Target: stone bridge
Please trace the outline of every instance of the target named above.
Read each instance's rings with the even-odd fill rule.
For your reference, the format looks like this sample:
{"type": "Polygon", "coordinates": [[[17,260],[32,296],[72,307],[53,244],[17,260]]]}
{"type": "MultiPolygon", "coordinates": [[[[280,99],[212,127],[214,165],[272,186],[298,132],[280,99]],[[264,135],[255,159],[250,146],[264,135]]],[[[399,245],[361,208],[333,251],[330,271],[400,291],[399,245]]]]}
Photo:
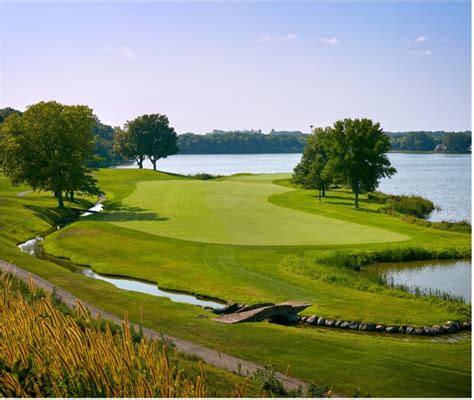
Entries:
{"type": "Polygon", "coordinates": [[[232,324],[246,322],[259,322],[268,319],[277,322],[290,322],[298,320],[297,314],[303,310],[311,306],[311,304],[291,301],[274,305],[276,304],[267,303],[245,306],[238,309],[234,312],[228,313],[220,317],[215,319],[215,321],[232,324]]]}

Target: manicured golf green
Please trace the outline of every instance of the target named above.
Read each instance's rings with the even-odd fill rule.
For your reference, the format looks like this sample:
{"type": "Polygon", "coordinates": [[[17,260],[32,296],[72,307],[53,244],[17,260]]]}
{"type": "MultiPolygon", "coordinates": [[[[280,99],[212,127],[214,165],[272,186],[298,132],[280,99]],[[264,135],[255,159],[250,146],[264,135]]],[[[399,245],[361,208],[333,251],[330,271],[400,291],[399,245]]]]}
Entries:
{"type": "MultiPolygon", "coordinates": [[[[126,170],[101,170],[97,174],[101,188],[108,194],[104,213],[82,219],[48,237],[45,244],[47,251],[59,256],[71,257],[75,262],[89,264],[99,272],[145,279],[157,282],[161,288],[179,289],[239,302],[301,300],[314,304],[308,312],[330,317],[391,323],[434,324],[450,319],[465,319],[471,308],[447,301],[417,298],[400,291],[369,286],[359,289],[320,279],[292,268],[292,262],[312,257],[323,250],[344,249],[365,250],[419,246],[429,248],[470,249],[470,235],[425,228],[376,212],[378,205],[362,200],[360,210],[353,209],[351,194],[344,191],[329,192],[327,198],[319,203],[314,192],[290,188],[284,176],[240,176],[209,182],[198,181],[150,171],[126,170]],[[226,198],[231,186],[236,185],[233,194],[241,192],[240,201],[225,200],[237,208],[242,203],[258,210],[259,225],[252,234],[264,228],[263,219],[270,225],[277,224],[272,217],[283,211],[331,226],[330,221],[352,225],[361,232],[365,230],[379,232],[400,238],[357,242],[311,242],[304,245],[278,244],[278,235],[271,236],[272,242],[255,245],[245,244],[245,227],[218,240],[228,229],[225,222],[220,235],[203,236],[207,222],[193,211],[187,211],[194,221],[205,226],[192,227],[183,220],[185,213],[169,205],[174,201],[181,206],[212,200],[210,205],[200,205],[216,222],[226,218],[215,206],[215,196],[226,198]],[[179,187],[175,196],[186,196],[186,187],[193,187],[193,201],[170,197],[161,190],[163,184],[179,187]],[[165,223],[180,222],[167,233],[160,230],[165,223]],[[143,223],[150,225],[150,232],[140,228],[143,223]],[[220,188],[215,194],[206,187],[220,188]],[[186,224],[193,236],[187,238],[186,224]],[[260,193],[252,197],[252,189],[260,193]],[[163,210],[168,203],[168,215],[163,210]],[[148,196],[147,203],[139,203],[148,196]]],[[[0,176],[0,255],[68,290],[87,301],[119,315],[127,310],[131,320],[138,322],[143,307],[146,326],[214,348],[260,363],[273,363],[279,370],[307,380],[329,385],[337,392],[351,397],[356,391],[375,396],[425,396],[470,397],[471,357],[470,335],[456,342],[441,339],[364,334],[312,328],[303,329],[264,323],[258,324],[225,325],[212,321],[213,314],[195,306],[177,303],[153,296],[120,290],[107,283],[74,274],[58,266],[20,253],[15,244],[46,228],[64,212],[59,212],[49,193],[30,194],[20,198],[15,194],[28,188],[11,188],[0,176]]],[[[297,225],[287,219],[288,224],[302,237],[297,225]]],[[[239,226],[237,213],[231,219],[239,226]]]]}
{"type": "MultiPolygon", "coordinates": [[[[278,206],[268,202],[269,196],[289,191],[289,189],[272,183],[273,179],[282,178],[282,175],[256,176],[231,178],[224,180],[204,181],[188,180],[139,182],[134,192],[123,200],[123,206],[137,210],[137,219],[113,223],[118,226],[153,234],[178,239],[201,242],[248,245],[308,245],[351,244],[400,241],[407,240],[407,236],[384,229],[370,227],[338,219],[320,216],[278,206]],[[156,213],[156,218],[140,219],[140,211],[145,214],[156,213]]],[[[114,221],[114,215],[110,213],[110,219],[114,221]]]]}

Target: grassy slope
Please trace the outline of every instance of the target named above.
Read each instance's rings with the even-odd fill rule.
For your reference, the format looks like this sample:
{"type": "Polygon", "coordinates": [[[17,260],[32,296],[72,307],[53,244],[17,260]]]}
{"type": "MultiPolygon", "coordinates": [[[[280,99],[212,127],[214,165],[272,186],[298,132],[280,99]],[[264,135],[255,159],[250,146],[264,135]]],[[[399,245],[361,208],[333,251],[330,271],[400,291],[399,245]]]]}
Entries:
{"type": "MultiPolygon", "coordinates": [[[[400,396],[470,396],[470,341],[464,340],[456,343],[436,342],[428,339],[397,337],[382,338],[375,336],[325,330],[291,328],[266,324],[231,326],[217,324],[210,320],[212,315],[196,307],[171,302],[150,296],[118,290],[109,284],[74,275],[54,265],[20,254],[12,244],[48,226],[36,218],[24,219],[24,204],[33,203],[43,206],[52,205],[51,200],[11,197],[20,189],[10,190],[3,184],[0,189],[7,199],[2,198],[0,213],[2,224],[5,216],[18,223],[16,228],[0,226],[0,254],[37,273],[81,297],[119,315],[126,309],[135,321],[139,320],[137,304],[143,305],[147,326],[211,346],[217,345],[223,351],[260,362],[272,361],[282,371],[290,364],[290,373],[305,379],[330,384],[339,392],[351,395],[356,388],[373,395],[400,396]],[[209,318],[197,318],[202,314],[209,318]]],[[[392,307],[390,313],[415,319],[420,317],[445,316],[447,311],[438,306],[398,299],[364,298],[364,294],[350,289],[344,296],[344,290],[291,275],[278,268],[278,262],[289,252],[303,251],[299,248],[252,247],[199,244],[168,239],[100,223],[101,214],[73,226],[61,232],[70,253],[83,252],[90,255],[90,260],[96,269],[104,271],[108,268],[127,269],[128,275],[154,274],[161,286],[177,287],[183,285],[208,294],[210,288],[223,293],[230,292],[237,298],[259,299],[269,295],[283,298],[287,292],[299,300],[308,295],[319,302],[315,310],[357,314],[361,309],[373,316],[371,308],[392,307]],[[133,249],[134,257],[121,265],[113,266],[120,258],[122,249],[133,249]],[[81,233],[94,233],[94,240],[86,239],[81,233]],[[171,275],[166,282],[159,269],[171,275]],[[176,259],[175,264],[167,264],[176,259]]],[[[131,194],[135,181],[154,179],[159,175],[144,171],[101,171],[100,182],[114,202],[131,194]]],[[[461,245],[468,243],[468,239],[454,235],[447,238],[461,245]]],[[[433,240],[441,241],[445,232],[433,233],[433,240]]],[[[417,227],[405,225],[409,233],[417,227]]],[[[109,202],[109,207],[113,208],[119,205],[109,202]]],[[[305,247],[304,251],[316,251],[305,247]]]]}

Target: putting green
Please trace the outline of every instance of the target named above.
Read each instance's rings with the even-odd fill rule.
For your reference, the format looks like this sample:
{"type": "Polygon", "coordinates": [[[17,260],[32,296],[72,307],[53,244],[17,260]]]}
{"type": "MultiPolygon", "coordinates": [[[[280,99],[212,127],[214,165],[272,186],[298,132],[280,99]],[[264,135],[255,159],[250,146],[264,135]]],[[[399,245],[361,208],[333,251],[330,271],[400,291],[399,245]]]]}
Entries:
{"type": "Polygon", "coordinates": [[[214,243],[246,245],[318,245],[393,242],[407,240],[408,236],[386,230],[332,218],[324,217],[274,205],[268,202],[268,196],[292,190],[287,188],[273,184],[270,180],[286,175],[254,175],[250,176],[238,176],[223,180],[201,181],[191,180],[153,181],[139,182],[134,192],[123,200],[122,204],[125,215],[118,213],[111,213],[104,218],[119,226],[161,236],[190,241],[214,243]]]}

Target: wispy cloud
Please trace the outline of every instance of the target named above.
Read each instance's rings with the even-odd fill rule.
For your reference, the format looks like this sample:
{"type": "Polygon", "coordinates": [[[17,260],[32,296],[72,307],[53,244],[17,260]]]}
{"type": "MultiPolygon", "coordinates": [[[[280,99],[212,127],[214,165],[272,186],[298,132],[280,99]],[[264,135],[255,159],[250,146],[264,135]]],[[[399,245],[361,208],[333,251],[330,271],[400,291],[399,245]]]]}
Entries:
{"type": "Polygon", "coordinates": [[[106,51],[117,56],[125,59],[132,60],[136,58],[136,55],[133,49],[127,46],[122,45],[120,46],[112,46],[108,45],[104,47],[106,51]]]}
{"type": "Polygon", "coordinates": [[[268,33],[264,33],[258,40],[258,42],[263,43],[265,43],[274,42],[276,38],[275,37],[273,34],[268,33]]]}
{"type": "Polygon", "coordinates": [[[451,40],[448,38],[446,38],[442,40],[442,43],[451,43],[451,40]]]}
{"type": "Polygon", "coordinates": [[[298,38],[298,34],[294,33],[289,33],[284,36],[284,38],[287,40],[294,40],[298,38]]]}
{"type": "Polygon", "coordinates": [[[268,43],[278,41],[286,41],[295,40],[298,38],[298,34],[294,33],[295,32],[291,32],[284,35],[278,35],[271,33],[264,33],[258,40],[258,42],[263,43],[268,43]]]}
{"type": "Polygon", "coordinates": [[[418,36],[414,41],[415,43],[419,43],[424,42],[429,38],[426,36],[418,36]]]}
{"type": "Polygon", "coordinates": [[[331,38],[325,37],[321,39],[321,42],[324,44],[331,45],[335,45],[339,43],[341,39],[334,37],[331,38]]]}
{"type": "Polygon", "coordinates": [[[432,50],[415,50],[410,52],[413,53],[411,54],[423,56],[427,56],[432,54],[432,50]]]}

